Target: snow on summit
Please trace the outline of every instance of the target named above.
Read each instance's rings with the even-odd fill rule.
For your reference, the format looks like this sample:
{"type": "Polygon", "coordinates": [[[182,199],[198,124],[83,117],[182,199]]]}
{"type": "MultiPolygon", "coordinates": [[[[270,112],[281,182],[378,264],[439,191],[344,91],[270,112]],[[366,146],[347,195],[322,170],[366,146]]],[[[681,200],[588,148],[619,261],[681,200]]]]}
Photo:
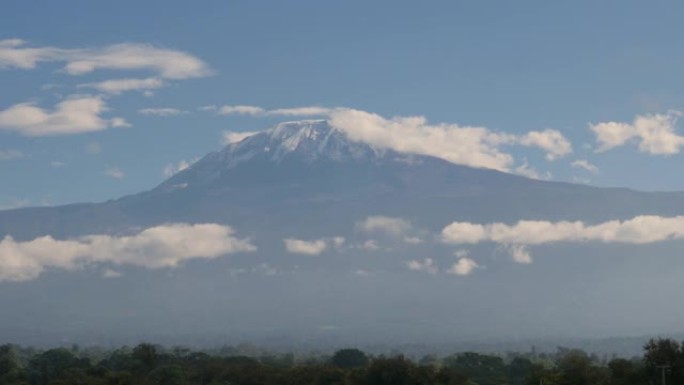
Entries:
{"type": "Polygon", "coordinates": [[[324,159],[339,161],[353,159],[357,160],[371,158],[381,155],[378,150],[367,144],[351,141],[344,132],[331,126],[327,120],[302,120],[304,121],[287,122],[281,123],[270,129],[250,136],[238,142],[230,144],[220,152],[222,162],[230,167],[256,157],[263,157],[269,160],[279,162],[289,157],[295,157],[309,162],[324,159]]]}

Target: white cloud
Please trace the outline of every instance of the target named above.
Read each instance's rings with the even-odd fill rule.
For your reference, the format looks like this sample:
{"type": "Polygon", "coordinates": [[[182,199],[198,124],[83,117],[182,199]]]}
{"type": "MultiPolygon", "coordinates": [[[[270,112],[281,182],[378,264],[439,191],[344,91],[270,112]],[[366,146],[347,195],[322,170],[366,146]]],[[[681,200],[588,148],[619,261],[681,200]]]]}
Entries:
{"type": "Polygon", "coordinates": [[[424,272],[429,274],[434,275],[438,273],[438,269],[434,262],[431,258],[426,258],[422,261],[418,260],[412,260],[407,262],[407,266],[410,270],[415,271],[424,272]]]}
{"type": "Polygon", "coordinates": [[[454,252],[454,256],[458,257],[459,258],[466,257],[469,255],[469,251],[465,249],[460,249],[455,251],[454,252]]]}
{"type": "Polygon", "coordinates": [[[369,216],[364,220],[355,224],[355,228],[359,231],[371,234],[374,233],[379,233],[398,238],[402,237],[412,229],[412,226],[410,222],[401,218],[382,216],[369,216]]]}
{"type": "Polygon", "coordinates": [[[65,162],[61,161],[51,161],[50,164],[51,166],[56,168],[65,166],[66,164],[65,162]]]}
{"type": "Polygon", "coordinates": [[[123,276],[124,275],[120,272],[116,270],[110,269],[108,268],[103,271],[102,276],[104,278],[118,278],[123,276]]]}
{"type": "Polygon", "coordinates": [[[510,246],[511,254],[517,262],[528,263],[532,261],[529,251],[521,246],[534,245],[562,242],[587,242],[594,241],[608,243],[644,244],[679,239],[684,239],[684,216],[668,217],[645,215],[623,221],[615,220],[592,225],[587,225],[580,221],[571,222],[567,221],[554,222],[544,221],[520,221],[513,225],[508,225],[503,223],[477,224],[466,222],[454,222],[445,227],[440,234],[443,242],[451,244],[474,244],[482,242],[491,242],[510,246]]]}
{"type": "Polygon", "coordinates": [[[0,281],[23,281],[37,278],[45,269],[52,268],[73,270],[96,264],[130,265],[152,269],[177,267],[186,261],[194,259],[213,259],[232,253],[253,251],[257,248],[247,240],[236,238],[232,227],[215,224],[187,224],[180,223],[152,227],[130,236],[91,235],[67,240],[56,240],[49,235],[24,242],[18,242],[8,235],[0,243],[0,281]]]}
{"type": "Polygon", "coordinates": [[[292,117],[307,116],[328,116],[333,110],[328,108],[313,106],[290,108],[283,108],[268,110],[262,107],[251,105],[226,105],[218,107],[214,105],[201,106],[199,110],[206,111],[215,111],[220,115],[237,115],[260,116],[264,116],[268,115],[275,116],[288,116],[292,117]]]}
{"type": "Polygon", "coordinates": [[[509,251],[515,262],[523,264],[528,264],[533,262],[532,258],[530,253],[528,249],[525,245],[509,245],[509,251]]]}
{"type": "Polygon", "coordinates": [[[522,163],[514,169],[514,172],[518,174],[532,179],[543,180],[549,180],[552,178],[552,174],[548,171],[542,175],[535,169],[528,164],[527,159],[523,159],[522,163]]]}
{"type": "Polygon", "coordinates": [[[17,159],[23,158],[26,156],[25,155],[22,151],[14,149],[8,149],[4,150],[0,150],[0,161],[12,160],[17,159]]]}
{"type": "Polygon", "coordinates": [[[574,168],[578,168],[583,169],[591,173],[595,174],[599,171],[598,167],[591,163],[587,160],[583,159],[579,159],[572,162],[571,165],[574,168]]]}
{"type": "Polygon", "coordinates": [[[380,249],[380,247],[377,241],[372,239],[364,242],[360,247],[362,249],[369,251],[376,251],[380,249]]]}
{"type": "Polygon", "coordinates": [[[309,241],[291,238],[283,239],[285,246],[286,250],[291,253],[297,254],[314,255],[318,255],[327,249],[328,245],[325,239],[321,239],[317,240],[309,241]]]}
{"type": "Polygon", "coordinates": [[[144,115],[160,116],[164,117],[173,116],[189,113],[186,111],[174,108],[146,108],[144,109],[139,109],[138,112],[144,115]]]}
{"type": "Polygon", "coordinates": [[[156,89],[160,88],[164,86],[164,82],[162,79],[153,77],[147,78],[140,79],[134,78],[107,80],[102,82],[82,84],[78,87],[84,88],[82,87],[92,88],[105,93],[116,95],[128,91],[141,91],[156,89]]]}
{"type": "Polygon", "coordinates": [[[14,105],[0,112],[0,130],[13,131],[26,136],[46,136],[74,134],[104,130],[111,127],[128,127],[128,123],[123,118],[104,119],[100,115],[109,109],[101,97],[81,96],[65,100],[57,104],[53,111],[45,110],[31,103],[23,103],[14,105]]]}
{"type": "Polygon", "coordinates": [[[483,127],[460,126],[455,124],[429,124],[423,116],[385,118],[379,115],[363,111],[350,109],[335,109],[330,111],[330,121],[332,125],[346,133],[352,140],[364,142],[382,148],[388,148],[397,151],[438,157],[454,163],[477,167],[483,167],[509,172],[514,162],[513,157],[499,148],[504,145],[519,145],[537,147],[547,151],[547,159],[552,160],[566,155],[572,151],[571,143],[556,130],[548,130],[540,132],[534,131],[521,136],[495,132],[483,127]]]}
{"type": "MultiPolygon", "coordinates": [[[[265,110],[261,107],[245,105],[226,105],[218,108],[218,114],[223,115],[260,115],[265,113],[265,110]]],[[[211,107],[210,105],[206,107],[211,107]]]]}
{"type": "Polygon", "coordinates": [[[329,108],[314,106],[308,106],[304,107],[288,108],[283,108],[271,110],[267,112],[270,115],[293,116],[326,116],[330,114],[333,110],[329,108]]]}
{"type": "Polygon", "coordinates": [[[479,266],[476,261],[466,257],[462,257],[446,271],[448,274],[464,276],[469,275],[479,266]]]}
{"type": "Polygon", "coordinates": [[[131,127],[131,125],[124,119],[120,117],[115,117],[110,120],[111,127],[119,128],[126,127],[131,127]]]}
{"type": "Polygon", "coordinates": [[[657,155],[669,155],[679,153],[680,147],[684,146],[684,137],[677,134],[675,126],[681,113],[677,111],[673,111],[666,114],[642,115],[637,116],[632,123],[614,122],[607,122],[588,125],[594,133],[599,146],[597,152],[603,152],[624,145],[632,141],[637,143],[640,152],[657,155]]]}
{"type": "Polygon", "coordinates": [[[190,161],[182,160],[175,164],[171,163],[167,164],[164,168],[163,171],[163,175],[166,177],[170,177],[181,171],[185,170],[186,169],[196,161],[196,159],[192,161],[190,161]]]}
{"type": "Polygon", "coordinates": [[[125,174],[121,169],[114,167],[115,168],[110,168],[105,171],[105,175],[106,175],[112,178],[120,180],[125,178],[125,174]]]}
{"type": "Polygon", "coordinates": [[[147,44],[126,43],[107,46],[102,48],[80,49],[67,49],[51,47],[40,47],[36,48],[26,47],[26,42],[19,39],[0,40],[0,67],[10,68],[31,69],[36,67],[39,62],[65,62],[64,71],[72,75],[80,75],[103,69],[110,70],[147,70],[157,73],[160,77],[170,79],[182,79],[209,76],[212,72],[208,65],[201,60],[191,55],[181,51],[160,48],[147,44]]]}
{"type": "Polygon", "coordinates": [[[273,276],[278,274],[278,270],[274,267],[270,265],[267,263],[262,263],[251,269],[253,273],[258,273],[262,275],[269,276],[273,276]]]}
{"type": "Polygon", "coordinates": [[[345,243],[346,241],[345,237],[337,236],[332,238],[331,239],[332,245],[337,249],[341,248],[345,243]]]}
{"type": "Polygon", "coordinates": [[[58,57],[64,53],[64,50],[49,47],[35,48],[27,48],[21,47],[27,43],[20,39],[8,39],[4,40],[0,40],[0,68],[8,68],[31,69],[35,68],[38,62],[51,60],[51,58],[58,57]]]}
{"type": "Polygon", "coordinates": [[[412,236],[405,236],[407,237],[403,237],[402,240],[404,243],[411,244],[415,245],[423,243],[423,241],[420,237],[412,236]]]}
{"type": "Polygon", "coordinates": [[[456,124],[429,124],[424,116],[386,118],[374,113],[346,108],[331,108],[312,106],[293,108],[283,108],[268,110],[258,106],[244,105],[229,105],[224,107],[208,106],[202,107],[203,110],[217,110],[219,114],[237,114],[259,116],[273,115],[290,116],[326,116],[332,126],[343,132],[352,140],[366,143],[379,148],[391,149],[399,152],[439,157],[453,163],[477,167],[482,167],[505,171],[509,171],[513,168],[514,160],[510,154],[501,150],[503,146],[519,146],[534,147],[545,151],[547,160],[554,160],[572,153],[572,144],[558,130],[531,131],[520,136],[493,131],[485,127],[460,126],[456,124]]]}
{"type": "Polygon", "coordinates": [[[227,145],[240,142],[246,138],[254,135],[258,133],[258,132],[245,131],[241,132],[225,131],[223,133],[223,139],[222,144],[227,145]]]}
{"type": "Polygon", "coordinates": [[[547,129],[543,131],[531,131],[516,140],[524,146],[536,147],[545,150],[547,160],[554,160],[565,156],[573,152],[572,145],[558,130],[547,129]]]}

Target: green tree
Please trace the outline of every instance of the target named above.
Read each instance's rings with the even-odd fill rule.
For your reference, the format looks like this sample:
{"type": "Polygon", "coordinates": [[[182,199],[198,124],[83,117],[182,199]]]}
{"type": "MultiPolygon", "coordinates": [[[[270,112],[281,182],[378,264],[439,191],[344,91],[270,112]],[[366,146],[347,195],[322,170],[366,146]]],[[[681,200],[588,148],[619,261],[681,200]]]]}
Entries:
{"type": "Polygon", "coordinates": [[[145,371],[149,371],[153,369],[156,364],[158,359],[157,348],[153,345],[149,343],[141,343],[133,349],[133,358],[141,364],[145,371]]]}
{"type": "Polygon", "coordinates": [[[366,383],[369,385],[407,385],[411,384],[411,374],[414,365],[402,356],[396,356],[398,357],[386,358],[378,358],[372,361],[366,371],[366,383]]]}
{"type": "Polygon", "coordinates": [[[444,360],[445,366],[455,369],[468,376],[471,380],[480,385],[496,385],[508,383],[507,369],[501,357],[486,355],[470,352],[454,355],[448,357],[444,360]]]}
{"type": "Polygon", "coordinates": [[[647,383],[644,374],[642,366],[640,363],[624,359],[613,359],[608,364],[608,368],[610,372],[610,376],[609,385],[637,385],[647,383]]]}
{"type": "Polygon", "coordinates": [[[55,382],[63,377],[67,371],[77,369],[85,369],[89,367],[87,360],[81,360],[74,356],[69,350],[62,348],[48,350],[31,358],[28,365],[29,379],[32,384],[45,385],[55,382]]]}
{"type": "Polygon", "coordinates": [[[522,357],[515,357],[508,366],[508,374],[510,381],[511,385],[524,385],[529,374],[533,367],[533,363],[529,359],[522,357]]]}
{"type": "Polygon", "coordinates": [[[660,383],[662,372],[662,366],[668,366],[666,373],[668,384],[680,384],[684,383],[684,349],[680,343],[671,339],[651,339],[644,347],[644,360],[646,375],[653,383],[660,383]]]}
{"type": "Polygon", "coordinates": [[[607,383],[608,374],[605,369],[594,365],[588,355],[584,351],[572,349],[565,352],[561,355],[557,363],[560,377],[560,385],[598,385],[607,383]]]}
{"type": "Polygon", "coordinates": [[[369,360],[366,354],[362,351],[358,349],[341,349],[334,353],[331,359],[332,364],[338,367],[343,368],[352,368],[363,367],[368,364],[369,360]]]}
{"type": "Polygon", "coordinates": [[[0,385],[19,383],[22,378],[23,374],[17,358],[14,345],[0,345],[0,385]]]}

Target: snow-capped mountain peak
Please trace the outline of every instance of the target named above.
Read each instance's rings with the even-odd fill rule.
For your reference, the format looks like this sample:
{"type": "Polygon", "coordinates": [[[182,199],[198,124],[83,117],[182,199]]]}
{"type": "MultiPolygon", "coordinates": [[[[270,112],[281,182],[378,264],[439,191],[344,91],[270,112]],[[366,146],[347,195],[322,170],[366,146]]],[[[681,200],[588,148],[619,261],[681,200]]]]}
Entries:
{"type": "Polygon", "coordinates": [[[256,164],[271,164],[276,165],[288,162],[311,165],[328,162],[340,163],[345,162],[373,162],[384,158],[390,151],[378,149],[365,143],[350,140],[344,132],[331,126],[327,120],[305,120],[281,123],[270,129],[256,133],[237,142],[231,143],[220,151],[211,153],[192,165],[161,184],[160,188],[168,191],[176,189],[178,185],[190,185],[203,184],[222,179],[224,174],[228,171],[249,163],[256,164]]]}
{"type": "Polygon", "coordinates": [[[383,155],[381,151],[367,144],[350,141],[345,133],[333,127],[325,120],[306,120],[302,121],[288,122],[281,123],[271,129],[250,136],[237,143],[231,143],[219,153],[224,166],[233,167],[247,160],[262,157],[271,161],[280,162],[288,158],[296,158],[303,161],[311,162],[325,159],[335,161],[368,159],[383,155]]]}

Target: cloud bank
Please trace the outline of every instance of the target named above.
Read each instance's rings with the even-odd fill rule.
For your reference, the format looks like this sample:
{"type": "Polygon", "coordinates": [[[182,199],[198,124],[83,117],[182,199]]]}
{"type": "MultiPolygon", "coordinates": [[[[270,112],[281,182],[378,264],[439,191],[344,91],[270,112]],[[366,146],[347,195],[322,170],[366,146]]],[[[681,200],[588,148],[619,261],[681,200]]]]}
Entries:
{"type": "Polygon", "coordinates": [[[0,281],[24,281],[36,278],[47,269],[77,270],[86,266],[100,264],[129,265],[152,269],[177,267],[186,261],[194,259],[213,259],[232,253],[256,251],[256,247],[247,240],[235,237],[232,227],[215,224],[188,224],[180,223],[152,227],[130,236],[91,235],[67,240],[57,240],[49,236],[40,237],[30,241],[18,242],[8,235],[0,243],[0,281]]]}
{"type": "Polygon", "coordinates": [[[510,171],[514,161],[513,157],[500,148],[505,145],[517,145],[540,148],[546,152],[547,159],[552,160],[562,157],[572,152],[572,144],[558,131],[549,129],[542,131],[532,131],[522,135],[516,135],[496,132],[483,127],[460,126],[456,124],[429,124],[426,118],[421,116],[411,117],[395,117],[388,119],[376,114],[354,109],[334,109],[330,114],[331,125],[345,132],[352,140],[364,142],[382,148],[387,148],[402,152],[433,156],[447,160],[453,163],[477,167],[482,167],[505,171],[510,171]]]}
{"type": "Polygon", "coordinates": [[[515,261],[521,263],[529,263],[533,260],[526,246],[563,242],[589,242],[594,241],[608,243],[646,244],[671,240],[684,239],[684,216],[666,217],[643,215],[624,221],[614,220],[592,225],[588,225],[580,221],[561,221],[557,222],[541,221],[520,221],[512,225],[502,223],[480,224],[465,222],[454,222],[445,227],[441,233],[441,239],[444,243],[458,245],[486,242],[492,242],[507,246],[515,261]]]}

